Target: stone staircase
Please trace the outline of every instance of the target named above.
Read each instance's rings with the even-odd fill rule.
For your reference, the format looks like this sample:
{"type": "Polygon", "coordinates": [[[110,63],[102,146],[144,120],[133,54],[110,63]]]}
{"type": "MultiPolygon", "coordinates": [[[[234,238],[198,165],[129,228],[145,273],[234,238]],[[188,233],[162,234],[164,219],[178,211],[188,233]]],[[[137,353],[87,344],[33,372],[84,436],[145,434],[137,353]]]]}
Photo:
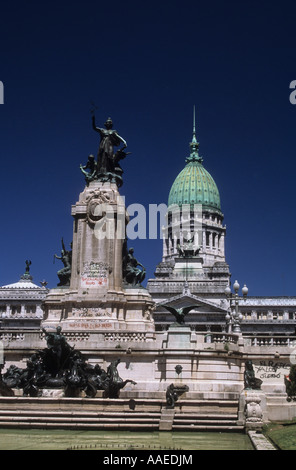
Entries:
{"type": "Polygon", "coordinates": [[[25,397],[0,397],[0,428],[56,428],[90,430],[96,430],[169,431],[242,431],[244,426],[238,426],[238,401],[220,400],[203,400],[199,401],[185,400],[178,401],[175,409],[167,409],[164,402],[158,399],[112,399],[96,398],[92,399],[82,398],[53,398],[43,397],[39,398],[25,397]]]}
{"type": "Polygon", "coordinates": [[[56,428],[79,429],[139,430],[141,429],[158,430],[160,418],[160,405],[150,400],[137,400],[137,410],[135,410],[134,400],[128,400],[65,398],[56,399],[52,398],[48,398],[0,397],[0,428],[8,427],[29,428],[56,428]]]}
{"type": "Polygon", "coordinates": [[[27,412],[22,410],[17,412],[9,411],[1,412],[0,417],[0,428],[6,427],[31,428],[57,428],[99,430],[99,429],[138,430],[142,429],[159,430],[159,415],[150,413],[127,413],[126,411],[122,417],[118,413],[86,412],[47,412],[37,411],[27,412]]]}
{"type": "Polygon", "coordinates": [[[163,430],[181,431],[242,431],[245,427],[238,425],[238,400],[211,400],[191,401],[179,400],[174,410],[167,410],[167,412],[162,414],[162,418],[163,422],[160,423],[160,431],[163,426],[163,430]]]}

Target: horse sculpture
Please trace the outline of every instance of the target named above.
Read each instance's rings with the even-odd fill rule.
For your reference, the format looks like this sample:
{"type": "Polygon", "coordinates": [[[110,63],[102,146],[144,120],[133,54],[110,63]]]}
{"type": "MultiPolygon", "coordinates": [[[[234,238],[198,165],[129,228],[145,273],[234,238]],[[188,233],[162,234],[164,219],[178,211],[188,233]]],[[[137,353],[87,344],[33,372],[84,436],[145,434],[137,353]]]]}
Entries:
{"type": "Polygon", "coordinates": [[[98,390],[103,390],[106,398],[118,398],[120,390],[128,383],[136,384],[136,382],[129,380],[124,380],[120,377],[117,369],[120,359],[112,362],[107,368],[107,372],[103,369],[98,364],[94,365],[88,363],[82,353],[69,345],[59,328],[56,333],[51,333],[46,335],[48,347],[41,351],[36,352],[28,359],[26,369],[21,369],[13,365],[10,366],[2,377],[3,391],[5,387],[11,389],[16,388],[23,389],[24,396],[32,396],[34,397],[42,395],[42,389],[55,388],[64,390],[65,396],[70,397],[78,397],[83,390],[86,397],[94,398],[98,390]]]}

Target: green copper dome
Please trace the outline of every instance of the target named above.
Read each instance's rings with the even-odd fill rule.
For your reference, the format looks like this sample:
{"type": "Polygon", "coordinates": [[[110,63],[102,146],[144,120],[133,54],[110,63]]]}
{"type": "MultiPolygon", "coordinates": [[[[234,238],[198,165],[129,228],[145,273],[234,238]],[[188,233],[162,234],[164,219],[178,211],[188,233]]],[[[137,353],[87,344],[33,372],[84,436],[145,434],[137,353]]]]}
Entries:
{"type": "Polygon", "coordinates": [[[196,139],[195,130],[195,117],[194,115],[193,138],[190,147],[191,151],[190,155],[186,160],[187,165],[185,167],[179,174],[172,185],[169,195],[168,206],[175,205],[192,204],[203,204],[203,210],[212,210],[221,212],[220,197],[216,183],[212,177],[202,164],[202,159],[199,155],[198,151],[199,145],[196,139]]]}
{"type": "Polygon", "coordinates": [[[168,206],[176,204],[180,206],[184,204],[202,204],[204,209],[209,209],[221,211],[220,198],[218,189],[214,180],[207,170],[203,167],[202,163],[193,160],[192,162],[188,162],[184,169],[179,173],[172,186],[169,195],[168,206]]]}

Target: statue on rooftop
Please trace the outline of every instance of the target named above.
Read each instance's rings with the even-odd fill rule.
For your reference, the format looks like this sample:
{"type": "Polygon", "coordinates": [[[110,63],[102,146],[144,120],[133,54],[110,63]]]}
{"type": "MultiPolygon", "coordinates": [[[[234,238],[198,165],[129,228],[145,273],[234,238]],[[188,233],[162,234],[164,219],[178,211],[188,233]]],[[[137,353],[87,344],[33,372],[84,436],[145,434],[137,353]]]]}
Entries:
{"type": "Polygon", "coordinates": [[[25,273],[28,274],[29,274],[30,270],[30,265],[32,264],[31,260],[26,260],[26,268],[25,273]]]}
{"type": "Polygon", "coordinates": [[[26,264],[25,273],[21,276],[21,280],[28,281],[32,281],[33,278],[30,273],[30,267],[32,263],[31,260],[26,260],[25,263],[26,264]]]}
{"type": "Polygon", "coordinates": [[[179,242],[177,245],[177,250],[180,257],[189,258],[194,257],[198,255],[200,250],[200,247],[195,245],[194,240],[194,233],[192,236],[192,233],[190,238],[185,238],[184,236],[183,243],[183,248],[179,242]]]}

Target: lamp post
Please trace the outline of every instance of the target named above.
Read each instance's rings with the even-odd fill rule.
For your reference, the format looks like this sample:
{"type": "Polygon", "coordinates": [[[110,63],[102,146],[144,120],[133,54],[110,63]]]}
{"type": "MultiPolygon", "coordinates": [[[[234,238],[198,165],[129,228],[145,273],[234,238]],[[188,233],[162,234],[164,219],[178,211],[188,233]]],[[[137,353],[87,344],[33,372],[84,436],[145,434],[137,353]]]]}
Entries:
{"type": "MultiPolygon", "coordinates": [[[[225,295],[229,298],[230,302],[230,307],[229,311],[226,315],[226,320],[228,327],[228,333],[241,333],[240,323],[243,317],[239,311],[239,296],[238,294],[240,287],[239,283],[236,280],[233,285],[234,293],[232,293],[230,287],[225,288],[225,295]],[[233,313],[232,307],[234,302],[235,308],[233,313]]],[[[248,293],[248,289],[245,284],[242,290],[243,297],[246,297],[248,293]]]]}

